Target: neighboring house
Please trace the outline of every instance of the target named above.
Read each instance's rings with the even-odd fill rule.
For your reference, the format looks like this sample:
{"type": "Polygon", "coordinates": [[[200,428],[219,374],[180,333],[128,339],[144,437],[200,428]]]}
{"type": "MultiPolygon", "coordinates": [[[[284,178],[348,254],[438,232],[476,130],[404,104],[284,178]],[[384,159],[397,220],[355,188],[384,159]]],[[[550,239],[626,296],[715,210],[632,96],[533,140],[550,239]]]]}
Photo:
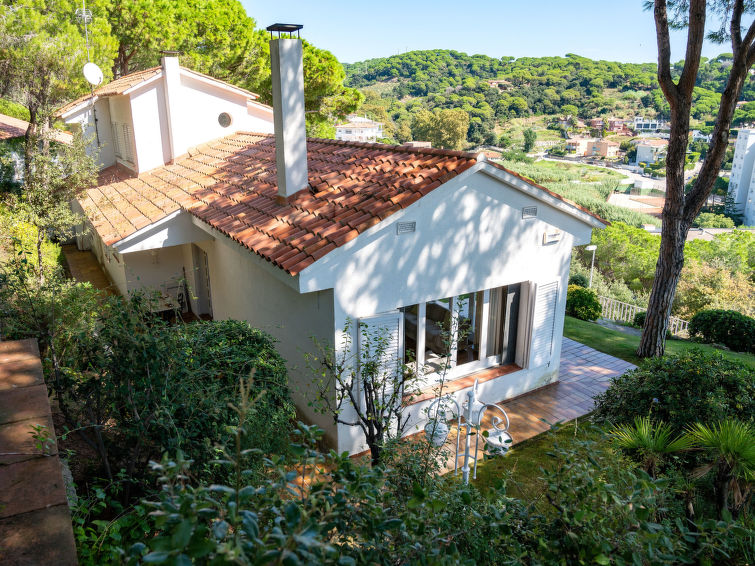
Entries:
{"type": "Polygon", "coordinates": [[[692,130],[691,135],[692,141],[709,143],[712,139],[712,134],[704,134],[698,130],[692,130]]]}
{"type": "Polygon", "coordinates": [[[660,119],[647,119],[639,116],[635,116],[632,126],[635,132],[639,133],[646,132],[654,132],[668,127],[668,123],[660,119]]]}
{"type": "Polygon", "coordinates": [[[581,156],[592,155],[592,147],[598,140],[594,138],[587,138],[576,137],[566,140],[566,152],[573,153],[577,156],[581,156]]]}
{"type": "Polygon", "coordinates": [[[654,163],[659,160],[665,158],[669,141],[660,139],[642,139],[636,143],[637,152],[636,157],[636,163],[654,163]]]}
{"type": "MultiPolygon", "coordinates": [[[[439,328],[452,319],[470,331],[463,339],[455,339],[445,390],[461,399],[477,377],[483,398],[503,400],[556,381],[558,375],[571,249],[590,242],[592,229],[605,227],[602,220],[579,206],[475,154],[437,149],[305,138],[301,41],[293,39],[272,39],[271,46],[276,134],[238,133],[207,140],[173,161],[137,175],[119,165],[105,168],[97,185],[78,201],[88,220],[91,237],[80,240],[93,248],[121,292],[148,286],[166,290],[185,281],[190,290],[187,309],[219,319],[244,319],[277,337],[280,354],[287,360],[292,395],[303,416],[324,428],[329,441],[340,451],[359,452],[366,448],[359,428],[333,424],[333,419],[313,411],[314,379],[303,354],[313,350],[312,338],[334,346],[339,354],[357,354],[362,346],[358,328],[384,332],[390,346],[382,362],[391,371],[401,371],[401,362],[413,363],[428,388],[436,383],[443,349],[439,328]]],[[[407,406],[413,424],[422,424],[431,398],[407,406]]],[[[159,154],[159,139],[143,141],[159,154]]]]}
{"type": "Polygon", "coordinates": [[[364,117],[353,115],[348,115],[346,123],[336,125],[336,139],[345,141],[370,142],[375,142],[379,139],[384,137],[383,132],[383,124],[364,117]]]}
{"type": "Polygon", "coordinates": [[[618,152],[620,147],[619,143],[601,139],[594,142],[591,155],[596,156],[601,156],[605,158],[614,158],[618,156],[618,152]]]}
{"type": "Polygon", "coordinates": [[[743,224],[750,226],[755,225],[755,176],[753,172],[755,165],[755,130],[739,129],[737,137],[728,190],[729,198],[732,205],[731,213],[743,216],[743,224]]]}
{"type": "Polygon", "coordinates": [[[609,118],[607,127],[608,131],[615,132],[619,132],[625,130],[625,125],[624,120],[613,118],[609,118]]]}
{"type": "Polygon", "coordinates": [[[163,57],[161,66],[129,74],[97,88],[89,95],[79,98],[60,109],[56,114],[67,123],[82,129],[87,138],[91,138],[90,149],[97,152],[100,165],[104,168],[118,164],[136,173],[141,173],[168,163],[185,154],[193,147],[209,140],[240,131],[252,131],[268,133],[273,132],[273,112],[271,107],[257,102],[258,95],[216,79],[179,66],[177,56],[171,54],[163,57]]]}

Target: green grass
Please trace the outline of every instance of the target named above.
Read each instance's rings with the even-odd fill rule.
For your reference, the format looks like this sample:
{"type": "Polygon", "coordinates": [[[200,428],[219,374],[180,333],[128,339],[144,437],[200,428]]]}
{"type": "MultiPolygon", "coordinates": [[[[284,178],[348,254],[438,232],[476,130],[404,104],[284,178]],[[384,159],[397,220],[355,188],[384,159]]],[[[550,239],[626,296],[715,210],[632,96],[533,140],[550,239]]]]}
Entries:
{"type": "MultiPolygon", "coordinates": [[[[540,468],[548,468],[551,461],[550,453],[556,443],[563,445],[576,439],[601,441],[605,435],[599,427],[592,425],[585,416],[514,446],[506,456],[491,459],[479,464],[477,478],[473,482],[484,494],[495,488],[501,481],[505,482],[507,495],[529,502],[536,503],[543,496],[544,484],[541,478],[540,468]]],[[[600,442],[596,445],[601,449],[611,449],[606,443],[600,442]]]]}
{"type": "MultiPolygon", "coordinates": [[[[602,352],[612,355],[634,364],[638,364],[641,360],[634,354],[639,344],[640,337],[609,329],[592,322],[588,322],[567,316],[565,320],[564,331],[564,336],[582,343],[602,352]]],[[[718,352],[728,359],[746,364],[751,368],[755,369],[755,355],[744,353],[731,352],[717,348],[713,346],[680,339],[666,340],[666,354],[680,354],[697,347],[707,353],[718,352]]]]}
{"type": "Polygon", "coordinates": [[[28,121],[29,119],[29,112],[27,108],[9,100],[0,98],[0,114],[8,115],[16,118],[28,121]]]}

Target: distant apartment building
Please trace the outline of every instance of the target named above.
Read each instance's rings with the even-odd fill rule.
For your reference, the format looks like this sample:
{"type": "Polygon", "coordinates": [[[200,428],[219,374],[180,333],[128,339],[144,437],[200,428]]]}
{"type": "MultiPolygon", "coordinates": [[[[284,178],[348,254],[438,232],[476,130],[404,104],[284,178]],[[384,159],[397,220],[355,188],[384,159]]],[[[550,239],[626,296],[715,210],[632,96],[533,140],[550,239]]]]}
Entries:
{"type": "Polygon", "coordinates": [[[348,115],[346,123],[336,125],[336,139],[346,141],[371,142],[376,142],[378,138],[383,138],[383,124],[364,117],[353,115],[348,115]]]}
{"type": "Polygon", "coordinates": [[[755,176],[753,172],[755,165],[755,130],[742,129],[738,132],[728,190],[730,200],[733,204],[732,212],[743,216],[744,225],[755,225],[755,176]]]}
{"type": "Polygon", "coordinates": [[[654,163],[661,159],[665,158],[667,152],[668,142],[667,140],[657,139],[646,139],[639,141],[636,145],[637,150],[636,159],[636,163],[654,163]]]}
{"type": "Polygon", "coordinates": [[[659,119],[647,119],[636,115],[633,122],[632,127],[637,133],[648,132],[654,132],[668,127],[668,123],[659,119]]]}

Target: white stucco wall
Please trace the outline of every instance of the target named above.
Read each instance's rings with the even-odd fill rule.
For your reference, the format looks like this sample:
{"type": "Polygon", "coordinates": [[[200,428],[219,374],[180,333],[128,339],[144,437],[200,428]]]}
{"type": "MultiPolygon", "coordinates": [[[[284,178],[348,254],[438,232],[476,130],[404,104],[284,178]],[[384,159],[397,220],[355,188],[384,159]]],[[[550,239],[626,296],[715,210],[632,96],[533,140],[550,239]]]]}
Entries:
{"type": "Polygon", "coordinates": [[[66,123],[78,125],[87,143],[87,154],[92,155],[96,154],[99,167],[104,168],[115,164],[115,158],[112,143],[112,131],[109,104],[107,99],[99,99],[95,101],[94,108],[90,105],[86,105],[77,112],[66,118],[66,123]],[[99,136],[100,145],[96,144],[99,136]],[[95,115],[96,119],[97,129],[95,129],[95,115]]]}
{"type": "MultiPolygon", "coordinates": [[[[134,126],[131,111],[130,99],[127,95],[107,97],[107,101],[109,105],[111,124],[115,123],[127,125],[130,129],[130,133],[131,153],[133,157],[133,161],[129,161],[124,158],[115,158],[118,162],[133,170],[138,171],[138,153],[135,144],[135,139],[134,126]]],[[[122,149],[121,155],[125,155],[125,146],[126,140],[121,136],[118,142],[122,149]]],[[[113,135],[116,135],[114,130],[113,135]]]]}
{"type": "Polygon", "coordinates": [[[169,139],[167,133],[167,118],[163,82],[158,80],[132,92],[129,97],[134,125],[134,134],[139,173],[161,166],[170,161],[171,156],[169,139]]]}
{"type": "MultiPolygon", "coordinates": [[[[521,282],[544,283],[559,281],[559,289],[553,348],[547,364],[522,370],[482,384],[480,391],[483,398],[497,402],[551,382],[557,378],[571,250],[573,246],[589,243],[591,230],[588,225],[517,190],[506,187],[483,172],[459,176],[344,246],[330,253],[300,275],[302,288],[334,288],[335,343],[340,344],[347,319],[353,320],[413,304],[521,282]],[[543,234],[555,228],[562,231],[561,240],[554,244],[543,245],[543,234]],[[416,232],[397,235],[396,222],[416,222],[416,232]],[[522,207],[538,206],[537,219],[522,219],[522,207]]],[[[360,432],[354,427],[339,426],[338,450],[360,451],[365,449],[360,432]]],[[[421,422],[428,402],[411,406],[414,422],[421,422]]],[[[354,330],[350,343],[357,344],[354,330]]]]}

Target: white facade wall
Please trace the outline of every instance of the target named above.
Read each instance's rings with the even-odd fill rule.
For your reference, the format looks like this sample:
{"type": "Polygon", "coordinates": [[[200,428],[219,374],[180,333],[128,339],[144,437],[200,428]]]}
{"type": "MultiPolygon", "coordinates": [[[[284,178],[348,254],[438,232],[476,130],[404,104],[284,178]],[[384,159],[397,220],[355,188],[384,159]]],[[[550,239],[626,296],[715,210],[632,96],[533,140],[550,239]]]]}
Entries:
{"type": "MultiPolygon", "coordinates": [[[[333,287],[335,345],[343,343],[342,332],[346,322],[422,302],[523,282],[536,285],[558,281],[559,287],[552,349],[546,356],[548,361],[538,367],[532,365],[536,351],[522,362],[524,369],[481,384],[479,391],[482,399],[498,402],[557,380],[570,259],[572,246],[589,243],[591,231],[584,223],[512,188],[508,189],[482,172],[458,177],[344,246],[330,253],[300,275],[302,288],[333,287]],[[543,234],[555,228],[562,230],[560,242],[543,246],[543,234]],[[416,221],[415,233],[397,235],[396,222],[416,221]],[[522,219],[522,208],[526,206],[538,206],[538,216],[534,219],[522,219]]],[[[339,424],[338,451],[358,452],[366,449],[359,430],[339,424]]],[[[423,424],[424,410],[431,401],[411,406],[412,424],[423,424]]],[[[535,296],[520,305],[519,321],[521,326],[531,313],[535,296]]],[[[518,337],[526,336],[527,329],[519,327],[518,337]]],[[[465,389],[455,393],[461,401],[465,389]]],[[[354,332],[350,342],[355,346],[357,337],[354,332]]],[[[413,426],[407,433],[418,432],[413,426]]]]}
{"type": "Polygon", "coordinates": [[[654,163],[658,160],[661,153],[665,153],[667,147],[648,145],[640,143],[637,146],[636,162],[639,163],[641,162],[651,164],[649,163],[654,163]]]}
{"type": "Polygon", "coordinates": [[[734,202],[733,213],[743,215],[743,224],[748,225],[755,225],[755,176],[753,172],[755,164],[755,130],[742,129],[738,132],[728,191],[734,202]]]}

